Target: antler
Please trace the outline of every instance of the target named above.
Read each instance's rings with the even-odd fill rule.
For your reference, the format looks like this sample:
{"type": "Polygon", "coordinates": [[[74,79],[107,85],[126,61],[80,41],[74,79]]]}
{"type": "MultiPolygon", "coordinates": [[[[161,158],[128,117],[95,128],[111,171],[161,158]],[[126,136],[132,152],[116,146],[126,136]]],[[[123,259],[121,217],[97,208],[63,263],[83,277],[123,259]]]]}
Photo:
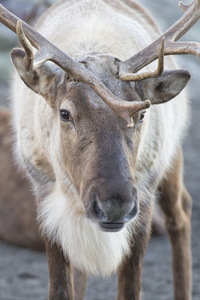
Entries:
{"type": "Polygon", "coordinates": [[[195,0],[189,5],[185,5],[181,2],[179,2],[179,6],[186,12],[182,17],[162,35],[155,41],[141,51],[136,54],[127,60],[119,64],[119,73],[120,79],[127,81],[132,80],[141,80],[147,78],[156,77],[161,74],[158,72],[150,72],[143,74],[136,74],[134,75],[130,73],[135,73],[158,58],[159,55],[161,57],[159,50],[160,44],[162,45],[164,36],[165,40],[165,46],[163,55],[191,54],[196,56],[200,58],[200,44],[195,42],[175,42],[178,40],[197,22],[200,17],[200,0],[195,0]]]}
{"type": "Polygon", "coordinates": [[[80,63],[75,60],[62,51],[27,24],[18,18],[7,10],[0,4],[0,21],[6,26],[17,34],[20,41],[25,50],[26,55],[25,60],[25,69],[35,69],[44,63],[49,60],[53,62],[65,71],[71,76],[79,80],[84,82],[90,86],[104,101],[108,106],[112,109],[122,118],[127,121],[129,127],[133,127],[133,122],[132,115],[138,111],[150,107],[151,103],[149,100],[142,101],[136,101],[128,102],[130,101],[121,100],[109,91],[104,84],[100,81],[80,63]],[[35,56],[33,54],[32,48],[30,44],[38,50],[35,56]]]}

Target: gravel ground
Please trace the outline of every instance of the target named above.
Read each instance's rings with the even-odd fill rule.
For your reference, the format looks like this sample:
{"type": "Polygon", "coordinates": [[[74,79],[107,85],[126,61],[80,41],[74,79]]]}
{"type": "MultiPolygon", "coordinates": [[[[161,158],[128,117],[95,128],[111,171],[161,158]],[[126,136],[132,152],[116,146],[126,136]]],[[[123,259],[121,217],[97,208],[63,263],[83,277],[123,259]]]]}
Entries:
{"type": "MultiPolygon", "coordinates": [[[[182,67],[189,70],[192,74],[192,79],[189,85],[189,90],[192,106],[191,126],[189,130],[188,138],[185,139],[184,147],[185,169],[185,182],[187,187],[193,198],[192,236],[193,274],[193,300],[200,300],[200,237],[199,233],[200,223],[200,201],[199,197],[200,191],[200,136],[199,132],[200,126],[200,61],[196,58],[187,56],[179,58],[179,62],[182,67]]],[[[0,300],[43,300],[47,299],[48,281],[48,272],[45,254],[9,245],[1,240],[0,245],[0,300]]],[[[171,265],[171,252],[169,242],[167,236],[153,237],[150,241],[145,258],[143,272],[143,300],[173,300],[171,265]]],[[[164,30],[180,17],[182,12],[177,5],[178,1],[170,0],[141,0],[140,3],[148,7],[163,30],[164,30]]],[[[7,105],[5,99],[7,96],[7,84],[11,67],[8,58],[8,51],[15,42],[14,36],[0,26],[0,87],[1,91],[0,96],[1,105],[7,105]],[[1,38],[7,36],[7,41],[4,45],[1,38]]],[[[116,298],[116,275],[107,280],[102,280],[98,278],[90,278],[87,289],[85,299],[88,300],[103,300],[107,299],[112,300],[116,298]]],[[[18,0],[13,1],[7,0],[0,3],[9,6],[14,4],[14,10],[22,13],[24,9],[28,11],[34,1],[18,0]]],[[[191,31],[186,38],[200,42],[200,21],[191,31]]]]}

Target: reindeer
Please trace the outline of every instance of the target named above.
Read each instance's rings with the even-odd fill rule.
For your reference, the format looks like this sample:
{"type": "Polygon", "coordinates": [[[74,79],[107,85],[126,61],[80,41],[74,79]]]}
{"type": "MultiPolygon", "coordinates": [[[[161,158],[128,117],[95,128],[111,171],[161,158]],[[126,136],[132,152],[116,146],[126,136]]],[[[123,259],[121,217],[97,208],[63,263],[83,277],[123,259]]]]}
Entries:
{"type": "Polygon", "coordinates": [[[49,267],[50,280],[49,299],[83,299],[83,293],[88,273],[108,276],[114,272],[118,271],[118,300],[140,299],[142,263],[149,238],[153,204],[156,200],[157,191],[160,195],[159,203],[164,213],[166,225],[172,247],[174,284],[174,299],[179,300],[191,300],[191,262],[190,237],[191,199],[183,183],[183,167],[181,143],[187,128],[188,112],[188,102],[184,91],[179,95],[190,79],[190,73],[185,70],[179,70],[171,57],[166,57],[164,71],[164,56],[176,54],[192,54],[200,57],[199,44],[192,42],[176,42],[180,37],[186,33],[200,17],[200,1],[196,0],[190,5],[179,4],[185,13],[182,18],[162,35],[155,22],[145,9],[131,0],[122,1],[73,0],[59,2],[46,11],[36,25],[37,31],[0,6],[0,20],[17,34],[24,49],[13,49],[10,56],[19,75],[15,75],[12,87],[13,111],[13,127],[16,133],[16,155],[19,163],[26,171],[33,185],[37,199],[37,216],[45,241],[49,267]],[[72,270],[73,266],[82,272],[82,291],[74,292],[72,270]],[[158,57],[158,66],[155,72],[151,70],[155,68],[155,61],[158,57]]]}

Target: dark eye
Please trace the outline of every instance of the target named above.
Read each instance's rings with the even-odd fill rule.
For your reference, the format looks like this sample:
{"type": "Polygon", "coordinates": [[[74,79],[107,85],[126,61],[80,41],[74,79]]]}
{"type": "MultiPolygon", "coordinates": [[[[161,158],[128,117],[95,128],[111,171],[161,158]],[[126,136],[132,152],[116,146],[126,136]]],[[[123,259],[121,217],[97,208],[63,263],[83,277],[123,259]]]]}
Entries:
{"type": "Polygon", "coordinates": [[[69,111],[62,109],[64,110],[60,110],[60,114],[61,120],[66,122],[73,121],[73,120],[69,111]]]}
{"type": "Polygon", "coordinates": [[[140,121],[138,122],[143,122],[143,120],[145,116],[145,113],[147,112],[142,112],[144,113],[141,113],[140,117],[140,121]]]}

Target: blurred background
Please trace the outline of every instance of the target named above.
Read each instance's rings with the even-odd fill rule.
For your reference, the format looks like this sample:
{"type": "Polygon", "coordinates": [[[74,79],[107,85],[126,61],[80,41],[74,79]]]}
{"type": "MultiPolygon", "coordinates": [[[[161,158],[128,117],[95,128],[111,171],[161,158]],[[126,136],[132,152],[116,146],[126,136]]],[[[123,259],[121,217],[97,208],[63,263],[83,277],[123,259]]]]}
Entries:
{"type": "MultiPolygon", "coordinates": [[[[188,93],[191,100],[191,125],[187,137],[184,142],[185,178],[185,183],[193,199],[192,234],[193,274],[193,300],[200,300],[200,236],[199,232],[200,226],[200,118],[200,59],[190,56],[177,57],[179,64],[182,68],[187,69],[191,72],[192,76],[188,89],[188,93]]],[[[48,271],[45,254],[28,249],[13,246],[3,241],[0,241],[0,300],[43,300],[47,299],[48,283],[48,271]]],[[[173,300],[173,290],[171,270],[171,253],[170,246],[167,235],[151,238],[145,258],[143,272],[142,295],[144,300],[173,300]]],[[[17,42],[16,35],[0,24],[0,107],[5,107],[9,108],[9,85],[12,69],[9,54],[12,48],[16,46],[17,42]]],[[[146,0],[138,0],[138,2],[148,8],[160,26],[163,32],[181,16],[183,12],[178,6],[178,0],[156,0],[152,1],[146,0]]],[[[40,0],[0,0],[0,3],[17,15],[31,24],[35,18],[43,12],[55,0],[48,0],[44,1],[40,0]]],[[[85,298],[87,300],[103,300],[107,299],[112,300],[116,299],[116,275],[107,280],[102,280],[98,278],[90,278],[85,298]]],[[[200,20],[184,38],[186,40],[192,40],[200,42],[200,20]]],[[[192,1],[186,1],[183,3],[189,3],[192,1]]]]}

